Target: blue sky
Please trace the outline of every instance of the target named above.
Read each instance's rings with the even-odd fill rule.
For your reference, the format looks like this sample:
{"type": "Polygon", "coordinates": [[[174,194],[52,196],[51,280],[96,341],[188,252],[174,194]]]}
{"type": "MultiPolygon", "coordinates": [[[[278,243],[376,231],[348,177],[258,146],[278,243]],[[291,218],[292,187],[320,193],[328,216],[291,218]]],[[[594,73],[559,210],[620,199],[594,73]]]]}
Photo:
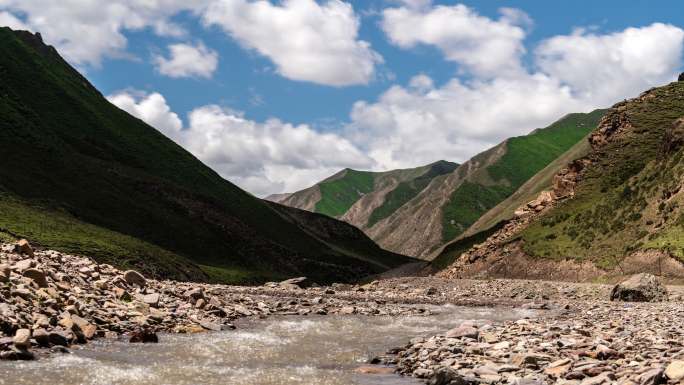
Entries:
{"type": "Polygon", "coordinates": [[[500,141],[550,123],[566,113],[604,107],[653,86],[672,80],[682,67],[684,8],[679,1],[447,1],[405,0],[340,1],[158,0],[154,2],[73,0],[47,5],[31,0],[0,0],[0,24],[38,31],[93,82],[111,101],[159,129],[233,182],[258,195],[301,189],[345,167],[379,170],[417,166],[441,159],[461,162],[500,141]]]}

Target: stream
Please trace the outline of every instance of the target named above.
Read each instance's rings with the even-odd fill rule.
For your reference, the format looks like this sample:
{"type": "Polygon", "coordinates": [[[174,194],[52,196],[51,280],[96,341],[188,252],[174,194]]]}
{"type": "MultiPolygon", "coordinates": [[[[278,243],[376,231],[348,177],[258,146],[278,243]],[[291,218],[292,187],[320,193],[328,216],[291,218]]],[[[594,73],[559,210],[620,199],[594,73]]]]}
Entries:
{"type": "Polygon", "coordinates": [[[40,384],[63,385],[258,385],[398,385],[421,384],[418,380],[393,374],[364,374],[356,370],[374,356],[384,353],[387,349],[406,344],[411,338],[436,334],[457,326],[463,321],[471,320],[478,324],[521,318],[533,315],[529,310],[502,308],[471,308],[446,305],[429,307],[434,314],[426,316],[387,317],[347,316],[275,316],[264,319],[245,319],[237,322],[238,330],[186,335],[161,334],[159,344],[130,344],[122,341],[98,340],[74,350],[72,354],[59,354],[29,362],[0,362],[0,385],[36,385],[40,384]]]}

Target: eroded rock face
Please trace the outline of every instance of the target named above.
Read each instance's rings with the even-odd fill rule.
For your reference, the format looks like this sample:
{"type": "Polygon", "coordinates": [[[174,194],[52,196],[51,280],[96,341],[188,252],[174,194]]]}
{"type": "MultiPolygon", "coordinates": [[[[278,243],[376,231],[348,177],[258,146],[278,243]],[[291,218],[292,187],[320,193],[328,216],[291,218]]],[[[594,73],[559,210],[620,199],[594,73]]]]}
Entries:
{"type": "Polygon", "coordinates": [[[667,290],[654,275],[645,273],[635,275],[626,280],[616,285],[611,292],[611,300],[615,300],[635,302],[657,302],[667,300],[668,296],[667,290]]]}

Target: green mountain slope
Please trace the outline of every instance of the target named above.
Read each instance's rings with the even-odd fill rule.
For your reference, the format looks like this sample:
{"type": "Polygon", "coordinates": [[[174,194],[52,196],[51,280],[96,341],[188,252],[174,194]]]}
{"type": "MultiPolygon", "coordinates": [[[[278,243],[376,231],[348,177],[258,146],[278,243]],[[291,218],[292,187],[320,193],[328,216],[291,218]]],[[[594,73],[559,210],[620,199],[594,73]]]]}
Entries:
{"type": "Polygon", "coordinates": [[[684,178],[684,152],[681,145],[684,140],[684,127],[678,119],[684,115],[684,83],[679,82],[651,90],[640,97],[615,105],[602,126],[591,138],[593,150],[588,157],[591,163],[583,172],[581,180],[575,190],[575,198],[564,202],[521,232],[525,252],[532,256],[543,258],[590,260],[602,267],[614,267],[627,256],[640,251],[655,250],[666,253],[684,260],[684,215],[681,210],[684,199],[681,189],[684,178]]]}
{"type": "Polygon", "coordinates": [[[223,179],[179,146],[149,126],[112,105],[83,77],[66,63],[52,47],[45,46],[39,37],[26,32],[0,28],[0,126],[0,152],[3,156],[0,172],[0,208],[0,225],[6,233],[27,236],[46,246],[83,253],[119,265],[129,265],[164,277],[249,282],[302,274],[318,280],[350,280],[404,263],[408,259],[377,248],[366,238],[357,239],[368,246],[366,255],[349,248],[346,234],[337,239],[335,233],[353,233],[354,229],[342,222],[330,220],[327,238],[320,237],[307,221],[294,220],[298,214],[282,206],[259,200],[223,179]]]}
{"type": "MultiPolygon", "coordinates": [[[[646,91],[637,98],[618,103],[608,111],[583,145],[574,147],[555,162],[555,174],[546,168],[514,194],[518,202],[528,203],[533,191],[547,190],[535,197],[534,202],[518,209],[516,215],[504,224],[469,236],[479,238],[477,247],[456,251],[466,253],[441,274],[446,278],[476,276],[578,280],[616,280],[623,276],[643,272],[653,273],[680,283],[684,277],[684,139],[684,82],[677,82],[646,91]],[[563,160],[566,166],[558,167],[563,160]]],[[[515,206],[515,201],[509,201],[486,219],[491,223],[515,206]]],[[[452,258],[447,247],[439,258],[445,260],[452,258]]],[[[483,220],[480,228],[486,227],[483,220]]]]}
{"type": "MultiPolygon", "coordinates": [[[[509,139],[473,157],[450,173],[436,177],[425,189],[390,215],[376,223],[365,232],[386,249],[429,260],[437,256],[446,244],[463,236],[475,235],[467,230],[479,221],[490,210],[510,198],[519,187],[586,136],[595,126],[604,111],[599,110],[589,113],[571,114],[545,128],[538,129],[527,135],[509,139]]],[[[483,230],[494,225],[502,219],[495,218],[483,230]]]]}
{"type": "Polygon", "coordinates": [[[538,172],[573,146],[595,128],[605,110],[597,110],[587,114],[575,113],[567,116],[545,128],[536,130],[529,135],[511,138],[505,142],[505,152],[500,158],[473,174],[457,188],[453,192],[449,201],[443,208],[443,241],[449,241],[459,236],[478,220],[481,216],[507,198],[538,172]]]}
{"type": "Polygon", "coordinates": [[[384,172],[375,172],[346,169],[306,189],[288,195],[278,201],[286,205],[311,211],[342,219],[363,229],[371,226],[391,214],[422,191],[434,178],[451,172],[459,165],[446,161],[439,161],[429,165],[410,169],[391,170],[384,172]]]}

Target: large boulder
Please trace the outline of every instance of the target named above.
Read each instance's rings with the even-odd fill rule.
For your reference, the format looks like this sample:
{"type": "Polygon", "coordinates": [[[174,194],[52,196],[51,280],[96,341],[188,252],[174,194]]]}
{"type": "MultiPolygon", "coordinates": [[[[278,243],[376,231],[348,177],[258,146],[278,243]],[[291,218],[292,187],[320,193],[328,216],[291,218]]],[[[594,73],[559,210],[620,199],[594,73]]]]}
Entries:
{"type": "Polygon", "coordinates": [[[615,300],[635,302],[655,302],[667,300],[668,296],[667,290],[654,275],[646,273],[642,273],[634,275],[628,279],[616,285],[611,292],[611,300],[615,300]]]}
{"type": "Polygon", "coordinates": [[[126,282],[131,285],[137,285],[141,287],[145,287],[146,285],[146,280],[144,276],[138,272],[133,270],[129,270],[125,272],[124,273],[123,277],[126,282]]]}
{"type": "Polygon", "coordinates": [[[682,72],[678,77],[678,81],[684,81],[684,72],[682,72]]]}
{"type": "Polygon", "coordinates": [[[28,255],[32,258],[34,256],[34,252],[28,240],[24,239],[20,239],[15,245],[14,250],[16,253],[28,255]]]}

